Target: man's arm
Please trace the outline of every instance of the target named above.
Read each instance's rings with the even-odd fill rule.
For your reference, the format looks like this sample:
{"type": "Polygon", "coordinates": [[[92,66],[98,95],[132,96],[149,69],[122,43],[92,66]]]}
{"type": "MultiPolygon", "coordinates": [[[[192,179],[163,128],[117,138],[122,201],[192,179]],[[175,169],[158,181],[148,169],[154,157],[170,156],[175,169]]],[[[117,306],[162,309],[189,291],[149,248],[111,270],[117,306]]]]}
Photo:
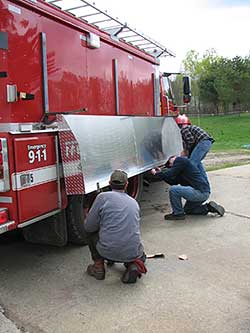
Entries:
{"type": "Polygon", "coordinates": [[[88,214],[84,224],[85,230],[88,232],[95,232],[99,230],[100,222],[100,208],[101,208],[103,204],[103,200],[101,195],[99,194],[96,198],[88,214]]]}
{"type": "Polygon", "coordinates": [[[162,171],[156,174],[160,177],[160,178],[166,182],[171,185],[174,185],[179,183],[179,177],[186,166],[187,160],[186,158],[179,158],[181,157],[175,159],[173,166],[170,169],[162,171]]]}

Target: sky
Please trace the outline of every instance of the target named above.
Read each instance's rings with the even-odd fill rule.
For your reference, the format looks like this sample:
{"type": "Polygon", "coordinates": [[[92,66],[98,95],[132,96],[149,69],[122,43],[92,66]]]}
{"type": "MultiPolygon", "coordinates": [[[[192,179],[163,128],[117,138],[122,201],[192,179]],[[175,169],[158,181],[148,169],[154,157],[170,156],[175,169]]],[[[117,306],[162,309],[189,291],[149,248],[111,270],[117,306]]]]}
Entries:
{"type": "Polygon", "coordinates": [[[207,50],[212,48],[216,50],[218,55],[231,58],[237,55],[244,57],[250,53],[250,0],[95,0],[96,6],[101,9],[105,9],[113,16],[117,17],[123,22],[127,22],[131,28],[135,28],[164,45],[176,54],[175,58],[169,57],[161,58],[161,70],[176,72],[182,70],[181,63],[188,51],[192,49],[198,51],[201,55],[207,50]]]}

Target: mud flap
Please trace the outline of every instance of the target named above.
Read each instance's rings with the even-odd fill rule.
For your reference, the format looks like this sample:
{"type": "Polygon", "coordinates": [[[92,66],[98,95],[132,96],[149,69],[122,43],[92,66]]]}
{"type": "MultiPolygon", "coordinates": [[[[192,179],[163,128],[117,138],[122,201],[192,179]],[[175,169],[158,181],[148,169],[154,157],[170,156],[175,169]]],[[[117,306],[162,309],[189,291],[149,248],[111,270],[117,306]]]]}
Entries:
{"type": "Polygon", "coordinates": [[[37,244],[44,244],[56,246],[60,247],[66,245],[68,240],[67,231],[67,227],[65,215],[64,210],[58,214],[52,216],[39,222],[23,228],[23,235],[26,241],[37,244]]]}

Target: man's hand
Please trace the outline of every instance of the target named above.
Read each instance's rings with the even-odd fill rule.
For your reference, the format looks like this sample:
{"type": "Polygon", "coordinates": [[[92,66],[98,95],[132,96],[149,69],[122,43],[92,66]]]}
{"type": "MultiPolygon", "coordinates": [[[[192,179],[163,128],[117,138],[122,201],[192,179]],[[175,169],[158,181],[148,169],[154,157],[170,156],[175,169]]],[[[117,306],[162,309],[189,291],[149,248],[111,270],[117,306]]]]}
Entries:
{"type": "Polygon", "coordinates": [[[188,156],[188,151],[187,150],[183,150],[180,155],[181,157],[185,157],[188,156]]]}
{"type": "Polygon", "coordinates": [[[151,169],[151,174],[154,175],[155,175],[159,172],[161,172],[161,168],[159,167],[155,167],[157,168],[151,169]]]}

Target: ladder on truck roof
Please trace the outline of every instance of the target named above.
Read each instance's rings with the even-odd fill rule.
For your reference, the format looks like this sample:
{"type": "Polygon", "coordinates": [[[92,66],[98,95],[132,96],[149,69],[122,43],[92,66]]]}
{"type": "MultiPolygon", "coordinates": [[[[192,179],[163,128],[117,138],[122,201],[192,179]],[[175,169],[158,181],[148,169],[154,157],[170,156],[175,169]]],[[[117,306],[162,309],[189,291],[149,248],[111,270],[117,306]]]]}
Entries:
{"type": "Polygon", "coordinates": [[[88,23],[93,25],[103,31],[109,33],[111,37],[115,40],[121,40],[136,47],[145,52],[158,58],[161,56],[176,56],[173,52],[151,38],[140,32],[135,29],[129,27],[127,23],[123,23],[117,18],[113,17],[105,11],[98,9],[95,5],[95,3],[91,4],[90,2],[83,0],[43,0],[46,2],[88,23]]]}

